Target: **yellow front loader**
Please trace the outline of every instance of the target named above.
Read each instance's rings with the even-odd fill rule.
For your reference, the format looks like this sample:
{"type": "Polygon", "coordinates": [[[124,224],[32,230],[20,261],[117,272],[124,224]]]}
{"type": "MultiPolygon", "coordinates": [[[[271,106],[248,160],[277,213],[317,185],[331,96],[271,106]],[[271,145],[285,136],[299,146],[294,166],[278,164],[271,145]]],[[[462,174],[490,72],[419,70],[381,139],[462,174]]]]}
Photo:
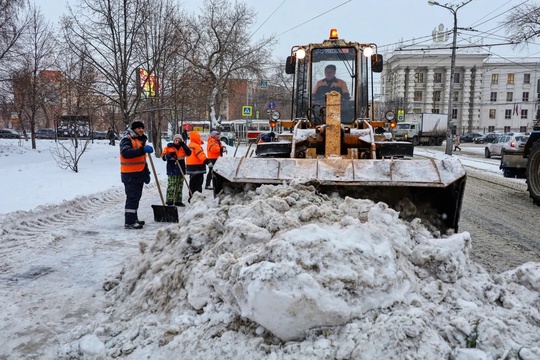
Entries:
{"type": "MultiPolygon", "coordinates": [[[[382,56],[376,53],[376,47],[373,43],[366,44],[346,41],[338,38],[334,29],[329,39],[320,43],[293,47],[291,56],[287,58],[286,72],[293,75],[294,88],[291,119],[284,121],[274,118],[269,119],[275,126],[276,137],[273,141],[257,143],[256,157],[220,157],[214,166],[215,194],[231,191],[245,191],[251,187],[263,184],[303,183],[313,185],[319,192],[334,192],[344,196],[382,201],[399,211],[402,217],[409,220],[417,216],[443,232],[451,228],[457,231],[466,177],[465,171],[459,160],[449,157],[439,160],[413,158],[413,144],[389,140],[387,136],[388,124],[394,120],[392,116],[382,120],[370,118],[368,94],[371,72],[382,72],[382,56]],[[327,86],[320,95],[320,79],[328,75],[328,68],[336,70],[344,80],[345,86],[327,86]]],[[[337,82],[330,78],[326,83],[337,82]]]]}

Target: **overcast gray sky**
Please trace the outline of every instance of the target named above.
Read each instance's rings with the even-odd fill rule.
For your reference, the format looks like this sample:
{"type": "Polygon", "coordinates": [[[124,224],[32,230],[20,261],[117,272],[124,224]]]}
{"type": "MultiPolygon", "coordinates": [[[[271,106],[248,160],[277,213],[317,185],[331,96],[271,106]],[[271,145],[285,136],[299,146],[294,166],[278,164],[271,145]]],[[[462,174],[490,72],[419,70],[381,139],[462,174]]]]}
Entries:
{"type": "MultiPolygon", "coordinates": [[[[430,44],[432,31],[441,23],[448,29],[453,28],[453,14],[448,10],[438,6],[429,6],[427,0],[289,0],[250,0],[245,1],[257,11],[256,23],[253,28],[255,38],[265,35],[275,34],[279,36],[279,41],[275,49],[275,57],[285,59],[292,46],[322,41],[327,38],[331,28],[337,28],[341,38],[351,41],[375,43],[381,48],[385,46],[393,47],[402,40],[407,46],[416,43],[421,47],[430,44]]],[[[494,44],[506,42],[500,24],[504,18],[504,13],[516,6],[530,1],[518,0],[473,0],[457,11],[458,27],[470,27],[477,31],[460,31],[457,42],[462,43],[468,39],[483,37],[483,44],[494,44]]],[[[34,0],[51,21],[56,22],[65,11],[68,0],[34,0]]],[[[518,53],[509,46],[493,46],[490,50],[494,55],[511,56],[540,56],[540,46],[534,45],[527,50],[522,50],[518,53]]],[[[203,0],[180,1],[188,12],[198,12],[203,0]]],[[[439,1],[442,5],[460,5],[466,1],[439,1]]],[[[74,4],[79,0],[69,0],[69,4],[74,4]]]]}

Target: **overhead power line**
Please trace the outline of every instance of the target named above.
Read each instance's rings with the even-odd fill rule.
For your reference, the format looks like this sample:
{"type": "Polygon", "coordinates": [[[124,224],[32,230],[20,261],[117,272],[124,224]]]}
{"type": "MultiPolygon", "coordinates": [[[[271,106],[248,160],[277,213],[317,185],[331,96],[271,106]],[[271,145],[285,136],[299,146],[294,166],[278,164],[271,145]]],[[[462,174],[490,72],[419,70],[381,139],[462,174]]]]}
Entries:
{"type": "Polygon", "coordinates": [[[353,0],[348,0],[344,2],[320,14],[300,24],[281,33],[277,35],[278,37],[291,31],[299,27],[316,19],[348,3],[352,1],[353,0]]]}

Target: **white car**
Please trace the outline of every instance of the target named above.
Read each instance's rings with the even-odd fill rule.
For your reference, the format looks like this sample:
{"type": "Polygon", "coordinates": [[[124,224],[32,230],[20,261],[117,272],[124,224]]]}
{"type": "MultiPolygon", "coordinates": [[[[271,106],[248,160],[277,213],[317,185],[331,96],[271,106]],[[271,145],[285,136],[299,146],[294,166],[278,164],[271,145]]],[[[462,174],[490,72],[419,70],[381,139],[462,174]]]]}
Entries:
{"type": "Polygon", "coordinates": [[[488,144],[485,148],[485,158],[489,158],[493,156],[501,156],[503,149],[507,150],[518,149],[521,143],[525,143],[530,136],[522,133],[509,133],[507,134],[503,134],[497,137],[493,142],[488,144]]]}

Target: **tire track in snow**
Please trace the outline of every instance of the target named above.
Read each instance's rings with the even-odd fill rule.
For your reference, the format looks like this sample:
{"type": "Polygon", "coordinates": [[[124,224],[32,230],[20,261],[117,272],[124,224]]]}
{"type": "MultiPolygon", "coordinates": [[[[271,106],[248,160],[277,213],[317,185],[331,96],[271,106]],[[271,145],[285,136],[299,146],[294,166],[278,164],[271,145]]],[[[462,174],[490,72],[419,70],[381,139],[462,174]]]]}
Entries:
{"type": "Polygon", "coordinates": [[[30,211],[18,211],[6,214],[0,223],[0,271],[0,277],[16,264],[11,264],[10,255],[15,252],[28,253],[31,258],[33,253],[38,253],[44,248],[52,249],[61,247],[62,240],[73,237],[73,228],[77,228],[78,225],[109,212],[121,212],[125,199],[124,188],[114,188],[103,192],[82,196],[54,205],[44,205],[30,211]]]}

